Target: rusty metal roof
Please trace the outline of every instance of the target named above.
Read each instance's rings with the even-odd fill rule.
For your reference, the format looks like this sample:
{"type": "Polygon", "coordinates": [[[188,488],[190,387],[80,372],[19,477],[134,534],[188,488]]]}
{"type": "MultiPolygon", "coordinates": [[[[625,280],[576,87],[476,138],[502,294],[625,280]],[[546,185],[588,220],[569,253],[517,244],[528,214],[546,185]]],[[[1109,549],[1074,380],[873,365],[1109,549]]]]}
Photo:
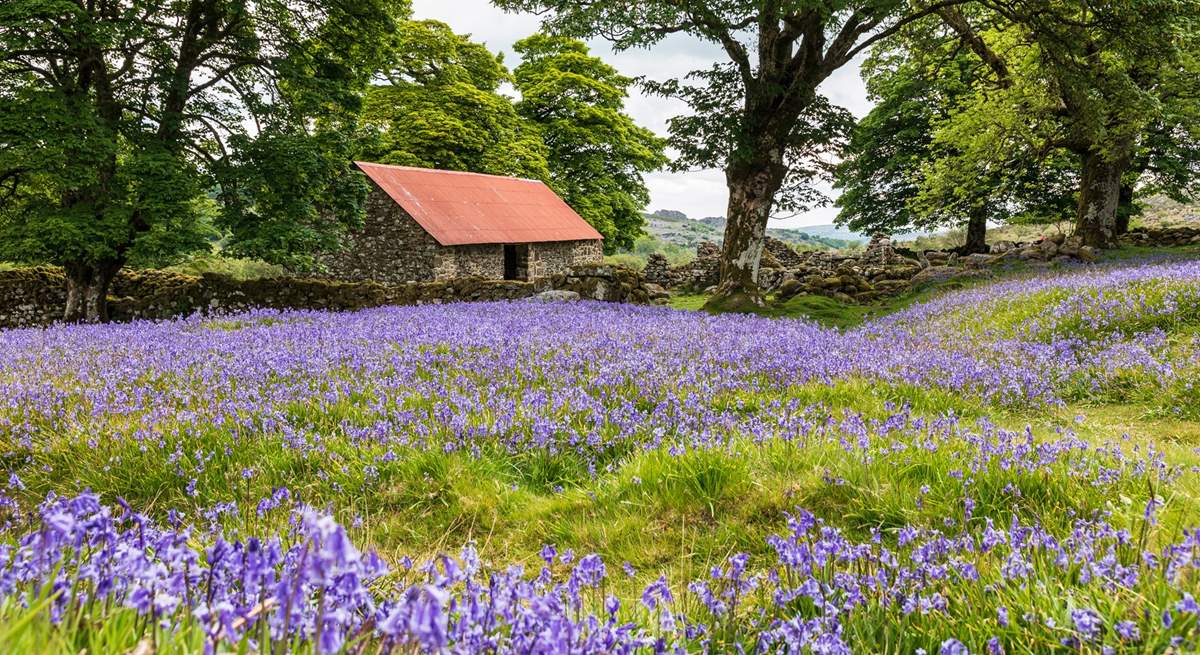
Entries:
{"type": "Polygon", "coordinates": [[[356,161],[357,166],[406,211],[432,236],[442,245],[496,244],[580,240],[599,240],[603,237],[541,181],[472,173],[394,166],[356,161]]]}

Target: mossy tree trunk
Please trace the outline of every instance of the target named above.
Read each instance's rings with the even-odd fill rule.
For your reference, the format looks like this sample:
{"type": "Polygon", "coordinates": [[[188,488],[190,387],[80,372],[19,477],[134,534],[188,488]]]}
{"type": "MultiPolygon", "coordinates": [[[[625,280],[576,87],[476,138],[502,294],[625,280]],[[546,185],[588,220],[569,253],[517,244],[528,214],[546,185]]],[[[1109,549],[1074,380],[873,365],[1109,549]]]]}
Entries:
{"type": "Polygon", "coordinates": [[[965,243],[961,250],[962,254],[985,253],[989,251],[986,241],[987,227],[987,212],[985,207],[980,206],[972,209],[968,218],[965,243]]]}
{"type": "Polygon", "coordinates": [[[70,264],[65,267],[67,280],[67,297],[63,317],[63,321],[71,323],[95,323],[107,321],[109,317],[107,298],[112,281],[124,263],[118,260],[109,260],[94,264],[70,264]]]}
{"type": "MultiPolygon", "coordinates": [[[[728,214],[724,235],[720,264],[720,282],[714,296],[723,306],[736,305],[762,305],[762,297],[758,279],[766,228],[776,195],[782,185],[786,170],[781,157],[769,156],[728,167],[726,175],[729,193],[728,214]]],[[[782,147],[766,148],[767,152],[780,152],[782,147]]]]}
{"type": "Polygon", "coordinates": [[[1081,237],[1086,245],[1099,248],[1107,248],[1113,246],[1118,233],[1118,214],[1123,176],[1130,164],[1130,156],[1124,153],[1113,155],[1093,150],[1083,155],[1083,165],[1076,222],[1076,234],[1081,237]]]}

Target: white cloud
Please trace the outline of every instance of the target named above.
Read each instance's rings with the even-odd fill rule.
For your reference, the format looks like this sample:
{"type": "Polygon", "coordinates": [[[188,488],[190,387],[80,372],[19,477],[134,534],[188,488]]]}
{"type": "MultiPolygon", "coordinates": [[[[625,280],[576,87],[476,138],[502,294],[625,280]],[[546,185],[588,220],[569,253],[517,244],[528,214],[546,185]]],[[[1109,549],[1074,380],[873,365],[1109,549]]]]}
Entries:
{"type": "MultiPolygon", "coordinates": [[[[497,9],[487,0],[413,0],[414,18],[435,19],[448,23],[456,32],[468,34],[493,50],[504,53],[506,63],[512,67],[517,60],[512,50],[513,43],[537,31],[541,20],[533,14],[510,14],[497,9]]],[[[593,52],[629,76],[645,76],[652,79],[680,76],[692,70],[709,67],[715,61],[721,60],[721,53],[716,45],[682,35],[673,35],[650,50],[632,50],[615,53],[607,42],[595,39],[590,43],[593,52]]],[[[697,218],[725,214],[727,195],[722,172],[714,170],[678,173],[660,172],[646,176],[652,197],[650,209],[677,209],[697,218]]],[[[819,89],[835,103],[861,117],[871,108],[856,64],[851,64],[834,73],[819,89]]],[[[627,105],[628,112],[640,124],[661,133],[665,132],[667,120],[685,110],[681,103],[647,96],[634,89],[627,105]]],[[[836,208],[824,208],[798,216],[772,222],[772,227],[791,227],[829,223],[836,214],[836,208]]]]}

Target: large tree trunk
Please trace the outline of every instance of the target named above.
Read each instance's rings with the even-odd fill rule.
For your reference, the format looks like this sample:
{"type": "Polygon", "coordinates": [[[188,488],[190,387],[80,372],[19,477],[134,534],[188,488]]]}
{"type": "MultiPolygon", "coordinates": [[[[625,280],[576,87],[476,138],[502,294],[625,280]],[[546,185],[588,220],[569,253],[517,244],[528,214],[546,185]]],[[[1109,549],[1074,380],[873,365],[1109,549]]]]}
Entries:
{"type": "Polygon", "coordinates": [[[75,323],[94,323],[105,322],[109,318],[107,300],[108,292],[112,282],[122,265],[120,261],[113,260],[92,264],[74,263],[66,266],[67,284],[67,298],[63,316],[64,322],[75,323]]]}
{"type": "Polygon", "coordinates": [[[1104,248],[1112,246],[1118,232],[1117,220],[1122,176],[1129,164],[1129,156],[1113,158],[1097,152],[1089,152],[1083,156],[1083,169],[1076,223],[1076,234],[1082,237],[1085,244],[1093,247],[1104,248]]]}
{"type": "Polygon", "coordinates": [[[990,250],[986,243],[987,223],[987,212],[984,206],[972,208],[968,218],[965,243],[961,250],[962,254],[986,253],[990,250]]]}
{"type": "Polygon", "coordinates": [[[761,289],[758,284],[758,276],[766,229],[776,194],[780,188],[786,171],[781,161],[760,160],[731,166],[725,171],[729,193],[728,210],[720,263],[720,280],[716,292],[705,306],[730,311],[744,310],[763,304],[761,289]]]}

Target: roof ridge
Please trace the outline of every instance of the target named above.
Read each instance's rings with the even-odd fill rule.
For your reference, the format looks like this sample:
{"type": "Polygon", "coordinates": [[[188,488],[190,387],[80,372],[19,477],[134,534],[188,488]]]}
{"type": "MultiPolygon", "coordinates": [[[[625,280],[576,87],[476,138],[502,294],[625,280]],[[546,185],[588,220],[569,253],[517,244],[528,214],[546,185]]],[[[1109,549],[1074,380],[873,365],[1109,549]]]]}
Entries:
{"type": "Polygon", "coordinates": [[[483,173],[468,171],[458,171],[441,169],[396,165],[392,165],[373,162],[359,161],[355,160],[354,164],[360,167],[367,166],[420,172],[444,174],[472,176],[504,179],[521,181],[546,185],[544,181],[531,178],[483,173]]]}

